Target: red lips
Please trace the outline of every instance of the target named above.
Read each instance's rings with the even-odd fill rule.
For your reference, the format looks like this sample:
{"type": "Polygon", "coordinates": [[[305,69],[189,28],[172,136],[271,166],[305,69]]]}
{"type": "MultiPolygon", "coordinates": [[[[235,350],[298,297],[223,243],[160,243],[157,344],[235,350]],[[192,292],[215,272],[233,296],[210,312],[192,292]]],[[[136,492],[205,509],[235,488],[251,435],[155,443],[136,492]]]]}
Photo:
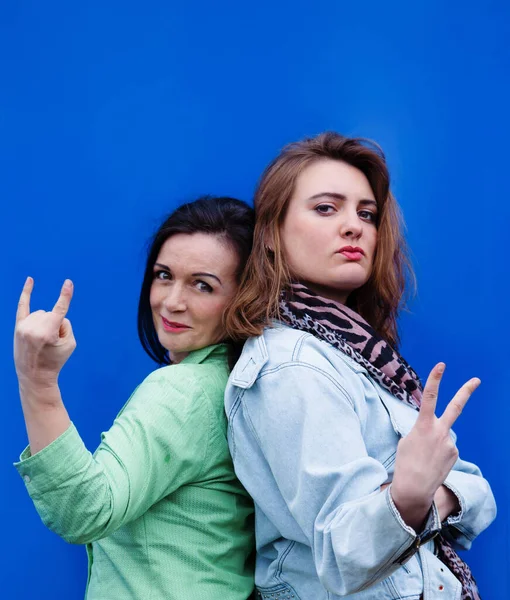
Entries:
{"type": "Polygon", "coordinates": [[[338,252],[346,258],[351,261],[359,261],[365,254],[364,250],[360,247],[344,246],[338,252]]]}
{"type": "Polygon", "coordinates": [[[162,321],[164,329],[167,331],[175,332],[184,331],[188,329],[190,329],[190,327],[184,324],[170,321],[162,317],[162,321]]]}
{"type": "Polygon", "coordinates": [[[363,249],[359,247],[347,246],[343,246],[345,247],[340,248],[339,253],[349,252],[354,253],[356,252],[365,255],[365,253],[363,249]]]}

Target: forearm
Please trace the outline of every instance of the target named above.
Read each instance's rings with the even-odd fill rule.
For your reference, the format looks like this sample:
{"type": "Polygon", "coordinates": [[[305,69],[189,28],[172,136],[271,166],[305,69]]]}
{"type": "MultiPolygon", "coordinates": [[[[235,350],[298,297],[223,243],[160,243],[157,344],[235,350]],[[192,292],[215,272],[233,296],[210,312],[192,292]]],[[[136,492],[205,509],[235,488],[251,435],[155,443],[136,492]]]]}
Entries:
{"type": "MultiPolygon", "coordinates": [[[[75,427],[71,424],[55,440],[33,456],[24,453],[16,466],[44,522],[61,537],[72,543],[88,543],[108,535],[142,515],[153,505],[183,485],[198,480],[206,461],[209,447],[209,427],[203,426],[210,421],[207,406],[200,400],[191,379],[174,377],[170,386],[168,380],[157,372],[138,387],[109,430],[103,434],[101,443],[93,456],[85,447],[75,427]]],[[[57,435],[59,426],[65,427],[62,417],[68,418],[64,407],[54,403],[54,429],[42,429],[47,438],[57,435]]],[[[33,391],[24,394],[25,405],[31,411],[33,391]]],[[[59,399],[58,389],[45,396],[46,401],[59,399]]],[[[42,419],[41,410],[35,411],[34,420],[42,419]]]]}
{"type": "Polygon", "coordinates": [[[19,387],[21,401],[29,443],[31,454],[34,455],[55,440],[67,430],[70,424],[70,419],[62,400],[60,390],[57,383],[49,385],[36,385],[32,383],[20,382],[19,387]]]}
{"type": "Polygon", "coordinates": [[[24,482],[38,512],[46,526],[70,543],[87,543],[103,536],[114,519],[112,509],[113,505],[111,485],[103,466],[95,460],[85,447],[75,427],[71,424],[66,431],[50,444],[34,455],[25,450],[15,465],[24,482]]]}
{"type": "Polygon", "coordinates": [[[102,537],[112,516],[111,489],[102,465],[96,462],[83,443],[71,422],[63,402],[57,382],[46,383],[19,381],[21,402],[28,436],[30,451],[17,466],[24,478],[27,488],[44,523],[53,531],[70,543],[86,543],[102,537]]]}
{"type": "MultiPolygon", "coordinates": [[[[354,502],[349,502],[339,506],[331,512],[324,510],[319,513],[314,524],[313,548],[315,565],[320,579],[325,587],[341,596],[352,594],[364,589],[389,576],[401,566],[399,559],[415,540],[415,532],[405,524],[392,501],[390,494],[388,490],[379,494],[371,494],[354,502]]],[[[325,506],[334,504],[326,502],[325,506]]]]}
{"type": "MultiPolygon", "coordinates": [[[[434,500],[441,522],[445,521],[450,515],[459,513],[461,509],[457,496],[449,489],[445,485],[441,485],[434,496],[434,500]]],[[[410,526],[418,532],[421,530],[424,521],[430,509],[431,504],[418,505],[400,506],[395,502],[401,516],[405,523],[410,526]]],[[[386,484],[381,487],[382,491],[391,484],[386,484]]]]}

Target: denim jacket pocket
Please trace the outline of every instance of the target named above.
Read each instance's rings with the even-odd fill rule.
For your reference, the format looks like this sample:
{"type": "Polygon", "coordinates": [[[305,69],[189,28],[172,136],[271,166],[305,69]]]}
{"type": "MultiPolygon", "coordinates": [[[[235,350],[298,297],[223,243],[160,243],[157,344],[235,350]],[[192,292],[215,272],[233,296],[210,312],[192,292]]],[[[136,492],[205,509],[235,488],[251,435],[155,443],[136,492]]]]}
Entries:
{"type": "Polygon", "coordinates": [[[256,600],[300,600],[300,598],[290,584],[281,583],[271,587],[257,587],[255,593],[256,600]]]}
{"type": "Polygon", "coordinates": [[[418,557],[414,555],[408,562],[390,576],[381,582],[390,597],[399,600],[418,600],[421,596],[423,592],[423,575],[418,557]]]}

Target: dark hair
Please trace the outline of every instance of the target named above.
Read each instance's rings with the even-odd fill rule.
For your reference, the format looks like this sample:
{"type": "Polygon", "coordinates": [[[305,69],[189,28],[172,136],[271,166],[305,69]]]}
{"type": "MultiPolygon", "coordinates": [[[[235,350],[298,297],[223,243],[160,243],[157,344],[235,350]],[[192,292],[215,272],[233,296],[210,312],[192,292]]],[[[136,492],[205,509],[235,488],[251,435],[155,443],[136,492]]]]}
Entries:
{"type": "Polygon", "coordinates": [[[236,252],[238,259],[236,277],[239,283],[245,265],[251,252],[254,224],[254,210],[243,201],[228,197],[203,196],[192,202],[182,205],[169,215],[154,235],[150,242],[144,275],[140,294],[138,310],[138,333],[142,346],[149,356],[159,364],[170,364],[168,352],[160,343],[154,325],[150,303],[150,294],[153,278],[153,268],[162,246],[168,238],[176,234],[206,233],[220,237],[236,252]]]}

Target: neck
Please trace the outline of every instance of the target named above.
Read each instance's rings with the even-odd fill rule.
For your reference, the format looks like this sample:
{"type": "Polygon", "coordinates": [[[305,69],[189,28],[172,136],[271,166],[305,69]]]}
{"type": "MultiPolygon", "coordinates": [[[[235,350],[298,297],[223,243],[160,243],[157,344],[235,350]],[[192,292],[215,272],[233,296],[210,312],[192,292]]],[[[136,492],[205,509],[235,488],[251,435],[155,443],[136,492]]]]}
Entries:
{"type": "Polygon", "coordinates": [[[341,304],[346,305],[350,292],[342,290],[337,290],[333,288],[325,286],[321,286],[304,281],[300,282],[301,283],[311,290],[311,291],[324,298],[341,304]]]}
{"type": "Polygon", "coordinates": [[[169,356],[172,364],[177,364],[181,362],[186,356],[188,356],[189,352],[169,352],[169,356]]]}

